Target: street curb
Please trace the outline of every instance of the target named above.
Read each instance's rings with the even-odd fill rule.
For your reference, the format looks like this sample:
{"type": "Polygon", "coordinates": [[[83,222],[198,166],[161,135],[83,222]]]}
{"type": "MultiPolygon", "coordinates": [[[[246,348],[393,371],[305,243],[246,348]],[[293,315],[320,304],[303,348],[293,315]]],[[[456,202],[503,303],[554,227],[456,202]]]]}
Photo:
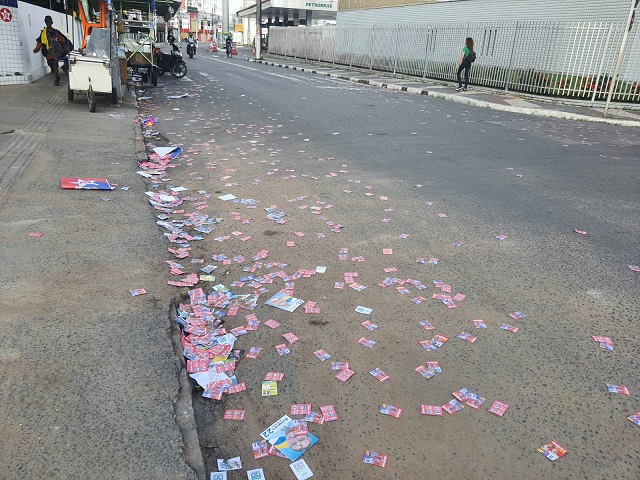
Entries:
{"type": "MultiPolygon", "coordinates": [[[[175,331],[176,324],[175,317],[176,307],[180,300],[175,297],[170,300],[167,316],[169,324],[167,333],[174,353],[174,365],[176,373],[176,379],[179,385],[178,391],[171,398],[174,410],[174,419],[182,437],[183,449],[183,459],[199,480],[206,480],[207,474],[202,450],[200,443],[193,405],[192,389],[180,345],[180,335],[175,331]]],[[[135,111],[134,120],[134,143],[137,172],[140,163],[148,161],[147,149],[143,132],[145,128],[142,124],[141,108],[136,92],[132,91],[129,100],[135,111]]],[[[147,189],[148,181],[144,178],[140,178],[142,183],[147,189]]]]}
{"type": "Polygon", "coordinates": [[[499,104],[457,95],[431,91],[425,88],[408,87],[390,83],[386,83],[364,79],[353,76],[319,72],[315,69],[293,66],[266,60],[248,59],[248,61],[273,66],[317,74],[361,84],[369,85],[396,91],[401,91],[413,94],[425,95],[444,100],[465,104],[472,106],[506,112],[535,116],[585,122],[599,123],[629,127],[640,127],[640,121],[603,118],[554,110],[519,107],[499,104]]]}

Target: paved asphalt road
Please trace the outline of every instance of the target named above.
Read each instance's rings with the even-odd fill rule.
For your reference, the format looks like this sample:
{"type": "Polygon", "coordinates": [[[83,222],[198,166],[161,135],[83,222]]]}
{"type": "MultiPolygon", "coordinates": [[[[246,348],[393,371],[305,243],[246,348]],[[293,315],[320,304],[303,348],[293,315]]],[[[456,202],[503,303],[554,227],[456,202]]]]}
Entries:
{"type": "MultiPolygon", "coordinates": [[[[625,418],[638,411],[638,290],[640,275],[627,266],[640,264],[638,129],[518,116],[235,59],[203,52],[187,62],[190,74],[182,80],[162,76],[163,87],[139,92],[139,113],[156,117],[157,138],[146,137],[147,147],[178,144],[185,150],[156,184],[136,175],[140,132],[131,105],[116,109],[102,103],[93,115],[81,99],[67,106],[65,90],[53,95],[43,81],[10,103],[13,111],[0,122],[5,157],[14,162],[2,171],[1,239],[7,254],[2,266],[2,421],[1,457],[9,478],[207,478],[219,459],[241,456],[244,471],[229,473],[229,480],[247,478],[246,470],[261,467],[269,480],[293,478],[288,461],[272,456],[254,461],[251,445],[265,428],[290,411],[291,404],[334,405],[340,420],[308,427],[320,440],[303,455],[317,479],[416,479],[426,477],[500,479],[639,478],[638,428],[625,418]],[[193,435],[185,392],[177,324],[168,321],[177,302],[188,302],[187,288],[169,286],[168,260],[181,262],[186,273],[198,273],[203,263],[216,265],[217,280],[241,295],[258,287],[230,284],[251,273],[266,282],[254,313],[263,325],[237,339],[236,349],[263,348],[257,359],[240,360],[235,374],[248,388],[219,402],[201,397],[202,390],[192,382],[194,409],[204,468],[193,435]],[[165,248],[174,247],[143,192],[184,186],[182,210],[223,219],[202,241],[194,241],[188,258],[176,260],[165,248]],[[285,286],[283,278],[265,273],[314,271],[320,265],[327,271],[291,281],[296,297],[315,302],[321,313],[287,312],[263,304],[268,297],[285,286]],[[463,387],[486,399],[482,407],[439,417],[420,415],[421,405],[444,406],[463,387]],[[96,192],[59,190],[60,176],[105,176],[127,190],[96,192]],[[435,298],[437,279],[467,297],[449,308],[435,298]],[[261,382],[266,372],[284,372],[277,397],[261,397],[261,382]],[[570,451],[554,463],[535,450],[554,439],[570,451]],[[329,361],[347,361],[356,374],[344,384],[335,379],[329,361]],[[301,338],[283,358],[273,349],[288,331],[301,338]],[[365,449],[389,455],[384,469],[362,463],[365,449]],[[413,370],[428,361],[438,361],[442,371],[428,381],[413,370]],[[441,348],[427,352],[419,343],[437,334],[450,338],[441,348]],[[288,213],[282,226],[264,218],[269,206],[288,213]],[[243,271],[261,249],[270,253],[255,272],[243,271]],[[510,405],[501,419],[486,410],[495,399],[510,405]],[[404,409],[399,419],[378,413],[383,403],[404,409]],[[612,337],[614,351],[601,350],[591,335],[612,337]],[[245,421],[223,421],[226,409],[245,410],[245,421]],[[608,394],[606,384],[627,385],[632,395],[608,394]],[[350,273],[360,288],[335,288],[350,273]],[[391,377],[381,383],[368,373],[377,366],[391,377]],[[228,192],[248,201],[241,204],[217,199],[228,192]],[[312,352],[326,350],[332,358],[322,363],[312,352]],[[478,338],[473,344],[457,337],[462,330],[478,338]],[[357,343],[362,336],[378,342],[370,349],[357,343]],[[223,265],[211,256],[243,257],[223,265]],[[146,288],[148,295],[130,297],[131,288],[146,288]],[[263,324],[270,317],[283,325],[273,330],[263,324]],[[369,316],[354,312],[357,305],[374,309],[369,316]],[[520,328],[517,334],[499,328],[507,322],[520,328]],[[360,325],[367,319],[380,327],[371,331],[360,325]],[[519,321],[508,316],[517,310],[527,315],[519,321]],[[488,328],[476,329],[473,320],[482,319],[488,328]],[[435,330],[427,331],[420,322],[431,322],[435,330]]],[[[246,324],[247,310],[226,318],[227,330],[246,324]]],[[[173,212],[170,220],[183,221],[185,215],[173,212]]]]}
{"type": "MultiPolygon", "coordinates": [[[[638,275],[627,266],[637,263],[640,244],[638,207],[640,138],[637,129],[518,116],[256,64],[206,53],[188,60],[190,82],[167,79],[166,90],[153,90],[142,109],[159,117],[161,134],[201,155],[181,160],[195,167],[170,171],[173,184],[258,200],[258,210],[245,212],[238,204],[214,202],[215,215],[230,219],[234,210],[251,222],[218,227],[219,235],[237,229],[254,236],[250,243],[202,241],[191,256],[208,258],[212,253],[250,257],[263,248],[270,250],[270,260],[287,262],[291,270],[326,265],[327,274],[296,282],[296,296],[319,303],[321,316],[281,312],[260,303],[255,313],[263,321],[271,317],[283,323],[283,332],[262,328],[238,341],[239,348],[264,347],[259,360],[243,360],[236,371],[249,390],[218,403],[195,396],[196,417],[207,470],[215,470],[215,459],[241,455],[246,468],[264,467],[268,478],[290,478],[286,461],[271,458],[253,462],[249,447],[263,429],[289,410],[290,403],[334,404],[341,421],[311,428],[321,441],[304,456],[318,478],[419,478],[426,465],[438,478],[635,478],[640,475],[636,427],[625,418],[638,410],[637,349],[638,275]],[[468,408],[452,417],[438,418],[420,416],[420,404],[443,405],[463,386],[488,399],[478,413],[468,408]],[[337,360],[348,361],[358,375],[343,385],[311,353],[320,347],[337,360]],[[417,342],[429,338],[433,332],[421,332],[418,320],[430,320],[451,341],[438,351],[424,354],[417,342]],[[468,297],[451,311],[432,298],[436,278],[468,297]],[[343,233],[316,238],[319,222],[307,212],[318,201],[325,216],[345,226],[343,233]],[[419,278],[429,289],[419,294],[410,284],[410,295],[397,295],[394,284],[384,289],[377,284],[388,277],[419,278]],[[260,398],[260,380],[268,370],[286,372],[278,398],[260,398]],[[554,464],[544,459],[535,449],[551,440],[561,442],[571,453],[554,464]],[[290,357],[278,357],[272,348],[288,330],[303,338],[290,357]],[[411,370],[426,360],[439,360],[444,373],[427,382],[411,370]],[[269,226],[259,211],[272,204],[289,213],[286,226],[269,226]],[[348,271],[357,271],[364,291],[337,290],[332,287],[348,271]],[[390,455],[386,470],[361,464],[365,448],[390,455]],[[370,319],[381,328],[369,333],[358,324],[367,318],[352,311],[358,304],[375,309],[370,319]],[[397,421],[375,412],[383,402],[400,406],[406,412],[397,421]],[[503,419],[488,414],[485,407],[498,398],[511,406],[503,419]],[[245,422],[222,422],[224,409],[247,409],[245,422]],[[606,383],[628,385],[635,397],[607,393],[606,383]],[[612,336],[616,350],[602,351],[591,335],[612,336]],[[390,381],[380,384],[366,373],[377,366],[391,375],[390,381]],[[340,248],[349,248],[349,257],[364,256],[366,262],[336,260],[340,248]],[[365,334],[379,343],[370,351],[358,346],[357,339],[365,334]],[[476,343],[466,343],[456,336],[463,330],[479,336],[476,343]],[[439,265],[417,264],[418,257],[438,257],[439,265]],[[498,328],[505,322],[521,327],[517,335],[498,328]],[[483,318],[490,328],[477,331],[470,320],[483,318]],[[166,94],[186,92],[191,97],[167,101],[166,94]],[[410,302],[416,293],[428,299],[422,306],[410,302]],[[507,314],[519,310],[527,316],[515,322],[507,314]],[[291,231],[307,232],[304,239],[291,235],[291,231]],[[382,248],[393,248],[392,256],[382,255],[382,248]],[[384,267],[397,267],[397,273],[384,273],[384,267]],[[307,195],[300,203],[286,201],[307,195]]],[[[244,275],[235,264],[225,284],[244,275]]],[[[244,322],[240,318],[228,321],[229,328],[244,322]]],[[[269,285],[270,294],[283,286],[269,285]]]]}

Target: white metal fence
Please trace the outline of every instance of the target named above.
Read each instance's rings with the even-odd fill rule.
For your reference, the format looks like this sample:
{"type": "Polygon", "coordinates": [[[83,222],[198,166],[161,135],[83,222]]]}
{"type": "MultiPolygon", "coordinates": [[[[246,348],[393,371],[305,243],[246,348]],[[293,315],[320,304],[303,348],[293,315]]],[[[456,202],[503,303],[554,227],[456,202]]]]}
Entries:
{"type": "MultiPolygon", "coordinates": [[[[436,79],[454,81],[456,77],[456,62],[460,56],[466,36],[474,38],[477,58],[471,70],[470,82],[474,84],[546,95],[598,100],[605,100],[626,26],[619,22],[485,22],[481,23],[455,23],[311,27],[307,28],[270,27],[268,53],[436,79]]],[[[640,103],[640,57],[637,53],[640,47],[640,37],[635,26],[630,32],[613,100],[640,103]]]]}

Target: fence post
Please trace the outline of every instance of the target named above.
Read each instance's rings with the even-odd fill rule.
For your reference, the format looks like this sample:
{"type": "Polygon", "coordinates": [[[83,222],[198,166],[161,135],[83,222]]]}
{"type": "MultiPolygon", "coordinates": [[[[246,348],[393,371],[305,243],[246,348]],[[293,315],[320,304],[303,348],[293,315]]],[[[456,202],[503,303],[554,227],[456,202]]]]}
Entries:
{"type": "Polygon", "coordinates": [[[373,58],[373,51],[375,40],[374,42],[375,34],[375,25],[371,25],[370,45],[369,66],[370,71],[372,70],[373,58]]]}
{"type": "Polygon", "coordinates": [[[600,81],[600,77],[605,59],[607,55],[607,51],[610,39],[612,28],[612,23],[609,23],[609,27],[607,37],[603,51],[601,60],[599,66],[594,87],[594,92],[591,101],[593,104],[595,101],[600,81]]]}
{"type": "Polygon", "coordinates": [[[394,60],[393,73],[395,76],[397,69],[398,60],[399,46],[399,42],[400,24],[398,24],[397,27],[396,31],[395,48],[394,60]]]}
{"type": "Polygon", "coordinates": [[[334,66],[335,64],[336,46],[338,34],[337,26],[336,26],[333,31],[333,39],[332,62],[331,62],[334,66]]]}
{"type": "Polygon", "coordinates": [[[510,58],[509,60],[509,64],[507,68],[507,73],[505,81],[505,91],[508,91],[511,75],[511,71],[513,63],[513,59],[516,45],[518,29],[520,23],[518,20],[515,27],[513,40],[510,58]]]}
{"type": "Polygon", "coordinates": [[[616,64],[613,75],[611,81],[611,87],[610,87],[605,106],[603,116],[606,117],[608,113],[610,102],[617,83],[617,79],[621,65],[628,35],[632,22],[635,4],[637,3],[637,0],[631,0],[630,8],[626,24],[616,64]]]}
{"type": "Polygon", "coordinates": [[[307,29],[311,28],[309,26],[305,26],[304,33],[304,43],[303,41],[304,46],[305,56],[305,60],[308,60],[308,48],[309,50],[308,44],[308,40],[309,34],[308,36],[309,30],[307,29]]]}
{"type": "Polygon", "coordinates": [[[431,41],[431,35],[429,29],[427,31],[427,36],[426,34],[427,41],[425,51],[425,57],[423,70],[423,74],[422,79],[426,78],[426,74],[427,70],[429,53],[429,48],[431,41]]]}
{"type": "Polygon", "coordinates": [[[352,29],[347,32],[350,34],[350,44],[351,44],[349,49],[348,52],[350,52],[349,57],[349,65],[350,69],[352,67],[353,57],[353,45],[354,41],[353,39],[355,31],[352,29]]]}

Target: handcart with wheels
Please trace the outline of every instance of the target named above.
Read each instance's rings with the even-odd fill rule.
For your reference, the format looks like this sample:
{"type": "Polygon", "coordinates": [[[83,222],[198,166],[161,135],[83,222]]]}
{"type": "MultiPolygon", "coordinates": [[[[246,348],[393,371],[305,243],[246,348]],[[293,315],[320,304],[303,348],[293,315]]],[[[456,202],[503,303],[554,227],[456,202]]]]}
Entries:
{"type": "Polygon", "coordinates": [[[68,97],[70,101],[74,100],[76,93],[86,92],[90,112],[96,112],[96,95],[103,94],[111,95],[112,103],[118,103],[117,92],[113,85],[110,51],[111,47],[109,29],[105,28],[93,28],[85,50],[69,52],[69,78],[68,97]]]}
{"type": "MultiPolygon", "coordinates": [[[[151,9],[147,12],[128,10],[130,11],[120,10],[120,15],[122,19],[119,26],[120,36],[120,42],[124,48],[128,68],[142,77],[144,83],[150,82],[153,86],[157,86],[158,69],[155,61],[153,52],[157,35],[156,17],[151,9]]],[[[120,5],[122,10],[123,5],[121,0],[120,5]]]]}
{"type": "MultiPolygon", "coordinates": [[[[157,86],[158,68],[154,63],[154,57],[152,52],[153,46],[153,42],[149,41],[134,47],[133,46],[133,51],[126,51],[127,66],[142,76],[144,83],[150,82],[152,85],[157,86]]],[[[128,47],[131,44],[124,44],[128,47]]]]}

